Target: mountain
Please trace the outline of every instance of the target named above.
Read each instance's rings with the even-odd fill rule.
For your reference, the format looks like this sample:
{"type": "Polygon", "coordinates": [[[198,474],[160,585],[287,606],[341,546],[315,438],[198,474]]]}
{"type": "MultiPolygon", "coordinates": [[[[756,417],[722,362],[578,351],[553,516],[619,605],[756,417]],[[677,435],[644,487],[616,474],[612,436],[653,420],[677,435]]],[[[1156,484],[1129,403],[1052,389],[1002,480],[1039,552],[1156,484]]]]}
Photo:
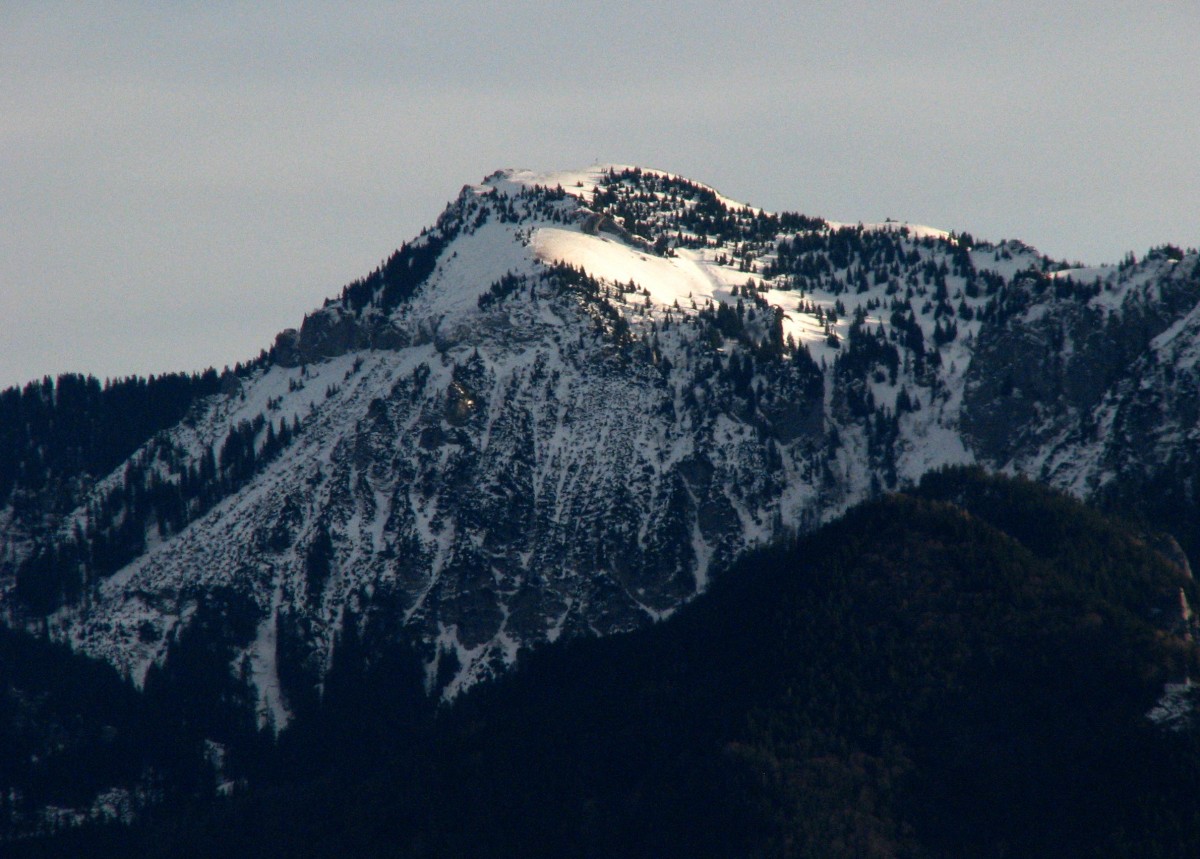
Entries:
{"type": "Polygon", "coordinates": [[[1200,748],[1193,715],[1164,721],[1167,705],[1195,701],[1195,687],[1163,686],[1197,669],[1196,625],[1179,600],[1197,597],[1187,572],[1129,527],[1029,481],[984,476],[978,469],[949,469],[930,475],[913,491],[868,502],[796,543],[751,553],[668,621],[625,635],[583,638],[537,648],[499,681],[470,689],[436,717],[404,715],[383,684],[334,673],[322,742],[301,743],[307,757],[324,759],[305,775],[285,771],[258,789],[151,818],[133,829],[93,829],[27,845],[13,856],[596,856],[989,857],[1194,856],[1200,847],[1200,821],[1194,799],[1200,780],[1200,748]]]}
{"type": "Polygon", "coordinates": [[[520,652],[554,640],[627,631],[670,616],[746,553],[826,523],[860,500],[913,483],[933,467],[960,462],[1026,475],[1166,527],[1168,552],[1198,557],[1200,258],[1168,245],[1111,267],[1071,267],[1014,240],[995,243],[899,222],[845,225],[791,212],[772,214],[728,200],[704,185],[658,171],[606,166],[574,173],[502,171],[464,189],[430,228],[274,341],[271,350],[225,374],[176,379],[168,409],[154,405],[162,384],[132,388],[130,403],[148,413],[100,455],[83,444],[115,399],[86,380],[49,381],[0,395],[4,432],[15,441],[0,475],[0,605],[8,625],[36,631],[113,665],[150,694],[208,688],[222,704],[196,715],[217,736],[249,711],[256,724],[277,729],[316,706],[343,641],[405,642],[419,654],[425,690],[446,699],[514,664],[520,652]],[[48,433],[80,454],[45,470],[48,433]]]}

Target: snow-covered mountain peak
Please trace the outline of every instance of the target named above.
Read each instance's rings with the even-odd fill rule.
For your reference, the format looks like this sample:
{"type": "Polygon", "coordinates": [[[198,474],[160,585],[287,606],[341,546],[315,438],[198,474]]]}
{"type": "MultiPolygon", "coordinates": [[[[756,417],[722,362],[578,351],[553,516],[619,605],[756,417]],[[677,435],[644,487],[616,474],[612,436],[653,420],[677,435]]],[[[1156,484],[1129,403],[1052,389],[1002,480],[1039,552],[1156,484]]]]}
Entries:
{"type": "Polygon", "coordinates": [[[512,168],[498,170],[486,177],[476,188],[482,192],[492,189],[505,194],[512,194],[535,188],[560,188],[568,194],[589,201],[597,187],[611,184],[614,178],[652,177],[672,182],[681,182],[715,195],[722,203],[732,209],[744,209],[757,212],[753,207],[724,196],[711,187],[667,171],[635,165],[614,163],[602,163],[575,170],[540,171],[512,168]]]}
{"type": "Polygon", "coordinates": [[[513,168],[498,170],[486,177],[476,188],[483,193],[493,191],[508,195],[513,195],[533,188],[561,188],[570,195],[581,198],[592,194],[597,185],[605,181],[605,177],[614,172],[632,168],[625,165],[607,164],[599,164],[579,170],[541,171],[513,168]]]}
{"type": "MultiPolygon", "coordinates": [[[[443,342],[461,342],[479,329],[480,303],[501,277],[536,278],[549,268],[568,265],[618,290],[620,311],[634,327],[662,319],[669,310],[675,318],[752,297],[778,309],[784,335],[820,354],[833,344],[830,335],[845,336],[856,305],[879,302],[874,293],[858,302],[795,289],[778,276],[765,278],[782,259],[776,242],[820,241],[837,232],[861,232],[893,235],[903,242],[935,241],[947,250],[958,245],[947,232],[896,222],[849,226],[791,213],[776,215],[725,198],[711,188],[666,172],[619,165],[601,165],[578,171],[540,172],[525,170],[498,170],[478,185],[468,186],[421,241],[429,259],[428,273],[407,292],[413,297],[393,309],[383,282],[364,303],[383,305],[409,342],[430,338],[443,342]]],[[[409,257],[397,268],[411,270],[418,261],[406,246],[409,257]]]]}
{"type": "Polygon", "coordinates": [[[500,171],[462,190],[431,227],[280,337],[266,356],[226,378],[221,393],[195,403],[186,420],[147,441],[128,462],[80,490],[71,511],[0,546],[0,579],[11,607],[19,578],[50,568],[66,578],[48,624],[63,638],[143,679],[199,626],[219,630],[232,670],[249,685],[262,721],[278,724],[319,684],[348,627],[367,637],[408,640],[424,654],[428,689],[449,695],[512,664],[520,650],[565,636],[618,631],[666,616],[747,550],[826,520],[865,496],[901,486],[940,464],[976,462],[1036,476],[1088,496],[1159,473],[1184,474],[1197,439],[1200,275],[1196,256],[1171,249],[1114,267],[1070,270],[1018,242],[991,243],[900,222],[846,225],[795,212],[772,213],[730,201],[707,186],[661,171],[607,165],[565,172],[500,171]]]}

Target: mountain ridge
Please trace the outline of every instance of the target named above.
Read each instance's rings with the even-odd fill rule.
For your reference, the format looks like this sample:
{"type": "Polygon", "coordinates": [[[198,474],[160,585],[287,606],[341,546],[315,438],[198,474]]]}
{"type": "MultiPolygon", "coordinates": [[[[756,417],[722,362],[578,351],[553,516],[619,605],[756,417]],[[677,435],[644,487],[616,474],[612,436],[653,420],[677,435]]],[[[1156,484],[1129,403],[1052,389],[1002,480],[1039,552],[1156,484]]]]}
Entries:
{"type": "Polygon", "coordinates": [[[746,551],[829,520],[858,500],[915,481],[933,467],[974,462],[1039,478],[1088,498],[1120,497],[1127,487],[1165,480],[1186,501],[1197,488],[1195,358],[1200,351],[1200,259],[1168,246],[1118,266],[1071,271],[1016,241],[997,244],[907,224],[844,225],[794,213],[773,214],[729,201],[710,188],[661,171],[603,167],[555,175],[503,170],[464,188],[431,228],[277,339],[273,347],[119,466],[80,491],[67,514],[5,529],[0,582],[9,623],[39,623],[81,651],[106,658],[138,682],[164,662],[200,605],[217,593],[231,594],[241,621],[227,643],[231,678],[252,690],[260,723],[281,727],[304,698],[318,695],[346,616],[366,625],[396,615],[426,654],[426,687],[446,697],[513,664],[520,650],[545,639],[628,630],[668,615],[746,551]],[[19,592],[52,581],[40,610],[30,611],[19,592]]]}

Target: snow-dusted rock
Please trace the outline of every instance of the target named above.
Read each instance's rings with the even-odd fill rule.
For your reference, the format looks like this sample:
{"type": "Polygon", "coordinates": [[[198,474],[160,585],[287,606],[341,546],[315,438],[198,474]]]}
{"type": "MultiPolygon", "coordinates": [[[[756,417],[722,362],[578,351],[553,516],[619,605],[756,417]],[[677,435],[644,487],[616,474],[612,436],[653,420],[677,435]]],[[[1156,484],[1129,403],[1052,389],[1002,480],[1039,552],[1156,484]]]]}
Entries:
{"type": "MultiPolygon", "coordinates": [[[[57,635],[140,678],[165,656],[203,604],[232,599],[249,618],[230,633],[231,669],[254,687],[261,720],[279,724],[289,717],[281,660],[319,683],[346,622],[397,628],[424,647],[430,689],[448,695],[512,663],[521,649],[566,635],[615,633],[668,615],[747,549],[825,521],[871,493],[900,486],[939,464],[976,462],[1029,474],[1089,496],[1134,470],[1145,479],[1169,463],[1196,463],[1200,277],[1195,255],[1071,273],[1018,242],[992,245],[895,222],[854,227],[748,208],[668,173],[598,167],[575,173],[501,172],[463,190],[434,226],[377,271],[277,338],[270,359],[250,365],[236,391],[201,402],[188,419],[135,454],[136,472],[169,483],[218,459],[233,428],[250,427],[258,457],[250,476],[225,482],[222,498],[189,505],[183,527],[165,528],[146,516],[146,550],[111,576],[88,572],[86,595],[50,618],[57,635]],[[278,426],[289,432],[286,445],[272,443],[278,426]]],[[[124,466],[92,488],[59,529],[59,541],[81,540],[131,511],[101,503],[130,479],[124,466]]]]}

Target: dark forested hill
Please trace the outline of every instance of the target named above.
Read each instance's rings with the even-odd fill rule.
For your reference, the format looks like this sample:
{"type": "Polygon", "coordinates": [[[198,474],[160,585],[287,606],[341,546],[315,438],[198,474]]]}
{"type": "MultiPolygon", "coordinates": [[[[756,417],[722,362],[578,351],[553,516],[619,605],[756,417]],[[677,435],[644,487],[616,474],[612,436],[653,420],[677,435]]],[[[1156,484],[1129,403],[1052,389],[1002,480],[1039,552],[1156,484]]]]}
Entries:
{"type": "Polygon", "coordinates": [[[1185,714],[1166,727],[1147,717],[1170,683],[1195,672],[1197,655],[1187,601],[1196,590],[1186,571],[1133,530],[1035,484],[956,470],[930,475],[917,490],[869,503],[794,545],[754,555],[666,622],[632,634],[542,647],[503,680],[474,689],[430,719],[385,681],[404,660],[380,670],[342,665],[320,714],[298,721],[280,740],[280,757],[302,737],[308,763],[267,787],[147,822],[135,832],[85,832],[56,843],[25,844],[39,856],[82,849],[151,856],[564,856],[1059,857],[1200,855],[1200,738],[1185,714]]]}
{"type": "MultiPolygon", "coordinates": [[[[96,377],[68,374],[0,391],[0,502],[8,502],[13,491],[33,492],[83,476],[102,477],[118,466],[154,433],[177,424],[198,397],[218,392],[220,381],[217,372],[211,370],[199,375],[176,374],[108,380],[102,383],[96,377]]],[[[78,504],[77,498],[60,499],[59,506],[78,504]]]]}

